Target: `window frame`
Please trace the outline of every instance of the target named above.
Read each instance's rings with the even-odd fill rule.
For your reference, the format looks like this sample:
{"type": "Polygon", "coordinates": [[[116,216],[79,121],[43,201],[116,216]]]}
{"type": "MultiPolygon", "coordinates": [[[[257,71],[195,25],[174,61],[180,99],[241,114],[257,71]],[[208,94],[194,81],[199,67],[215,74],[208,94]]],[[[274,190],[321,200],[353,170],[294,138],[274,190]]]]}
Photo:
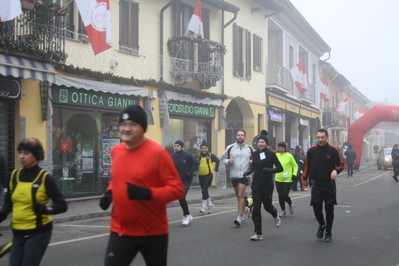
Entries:
{"type": "Polygon", "coordinates": [[[131,0],[120,0],[119,27],[119,51],[122,52],[134,55],[138,55],[140,47],[139,42],[139,16],[140,10],[139,3],[131,0]],[[125,36],[125,32],[127,32],[129,36],[125,36]],[[127,15],[123,14],[127,11],[127,15]],[[127,7],[124,5],[128,5],[127,7]]]}

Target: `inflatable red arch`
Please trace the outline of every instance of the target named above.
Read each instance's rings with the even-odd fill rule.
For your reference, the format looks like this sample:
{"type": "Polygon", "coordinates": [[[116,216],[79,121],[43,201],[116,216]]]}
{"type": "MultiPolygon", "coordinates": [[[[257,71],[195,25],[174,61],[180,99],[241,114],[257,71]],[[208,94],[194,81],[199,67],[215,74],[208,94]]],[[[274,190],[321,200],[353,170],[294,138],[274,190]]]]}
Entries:
{"type": "Polygon", "coordinates": [[[361,160],[363,143],[363,138],[365,134],[371,129],[381,122],[399,122],[399,106],[388,106],[376,105],[361,117],[349,126],[348,137],[348,141],[352,146],[352,148],[356,151],[357,155],[355,162],[354,169],[358,171],[361,160]]]}

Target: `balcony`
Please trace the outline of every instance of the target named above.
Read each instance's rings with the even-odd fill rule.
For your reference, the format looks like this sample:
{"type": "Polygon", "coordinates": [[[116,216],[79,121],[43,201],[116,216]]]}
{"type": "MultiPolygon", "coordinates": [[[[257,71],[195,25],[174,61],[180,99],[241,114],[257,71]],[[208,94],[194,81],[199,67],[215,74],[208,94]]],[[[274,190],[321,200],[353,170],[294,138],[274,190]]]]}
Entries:
{"type": "Polygon", "coordinates": [[[323,109],[323,120],[327,120],[322,122],[324,126],[331,127],[332,129],[341,130],[346,130],[349,128],[350,124],[350,118],[347,116],[335,110],[335,108],[329,107],[323,109]]]}
{"type": "Polygon", "coordinates": [[[43,4],[35,4],[35,7],[31,10],[24,9],[22,14],[12,21],[0,23],[0,42],[2,45],[0,51],[12,54],[18,54],[27,57],[39,59],[53,63],[63,63],[67,57],[65,53],[65,27],[64,18],[66,13],[65,9],[62,9],[56,4],[44,2],[43,4]]]}
{"type": "Polygon", "coordinates": [[[294,84],[290,74],[289,70],[275,63],[269,63],[268,66],[268,75],[267,88],[270,88],[281,93],[290,94],[292,93],[294,86],[294,84]]]}
{"type": "Polygon", "coordinates": [[[169,73],[175,78],[175,82],[181,84],[198,80],[201,85],[201,89],[208,89],[211,87],[216,86],[216,82],[222,78],[223,74],[222,58],[226,52],[225,47],[218,43],[213,41],[186,37],[176,37],[168,39],[168,48],[171,60],[169,73]]]}
{"type": "MultiPolygon", "coordinates": [[[[298,99],[303,102],[310,104],[312,104],[316,103],[316,89],[314,85],[309,83],[308,84],[308,89],[305,93],[298,95],[298,99]]],[[[296,90],[298,93],[298,94],[300,93],[296,90]]]]}

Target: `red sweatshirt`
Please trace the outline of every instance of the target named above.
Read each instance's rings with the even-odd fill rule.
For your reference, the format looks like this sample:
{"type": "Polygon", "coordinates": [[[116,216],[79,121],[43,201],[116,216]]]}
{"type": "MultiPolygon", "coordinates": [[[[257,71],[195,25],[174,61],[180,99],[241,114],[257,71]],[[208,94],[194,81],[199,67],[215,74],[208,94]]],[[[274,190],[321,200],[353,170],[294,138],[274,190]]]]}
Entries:
{"type": "Polygon", "coordinates": [[[152,140],[145,139],[143,143],[137,148],[131,150],[125,149],[125,142],[115,146],[111,151],[112,163],[111,180],[107,190],[112,190],[113,204],[111,219],[111,231],[118,234],[136,236],[164,235],[169,233],[168,221],[166,213],[166,206],[169,202],[183,198],[185,192],[181,181],[170,155],[167,150],[152,140]],[[151,189],[152,197],[150,200],[129,200],[127,192],[127,186],[126,182],[151,189]]]}

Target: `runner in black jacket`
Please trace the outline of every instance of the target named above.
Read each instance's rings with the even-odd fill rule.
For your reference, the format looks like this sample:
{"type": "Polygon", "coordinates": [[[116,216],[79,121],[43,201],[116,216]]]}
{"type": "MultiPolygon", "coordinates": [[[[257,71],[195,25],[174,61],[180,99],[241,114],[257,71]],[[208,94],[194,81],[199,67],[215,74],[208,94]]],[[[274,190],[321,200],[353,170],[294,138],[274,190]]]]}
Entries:
{"type": "Polygon", "coordinates": [[[337,203],[336,198],[336,186],[335,181],[338,175],[344,168],[343,160],[336,147],[333,146],[328,143],[328,132],[324,129],[318,129],[317,136],[318,143],[310,148],[307,152],[304,170],[302,177],[304,186],[308,186],[308,180],[310,177],[311,191],[311,204],[313,208],[315,216],[319,223],[319,228],[317,234],[317,239],[322,239],[325,229],[325,242],[332,242],[333,240],[331,231],[334,217],[334,207],[337,203]],[[322,210],[323,208],[323,201],[325,205],[326,221],[325,223],[322,210]]]}

